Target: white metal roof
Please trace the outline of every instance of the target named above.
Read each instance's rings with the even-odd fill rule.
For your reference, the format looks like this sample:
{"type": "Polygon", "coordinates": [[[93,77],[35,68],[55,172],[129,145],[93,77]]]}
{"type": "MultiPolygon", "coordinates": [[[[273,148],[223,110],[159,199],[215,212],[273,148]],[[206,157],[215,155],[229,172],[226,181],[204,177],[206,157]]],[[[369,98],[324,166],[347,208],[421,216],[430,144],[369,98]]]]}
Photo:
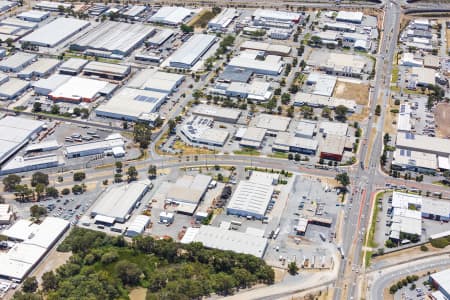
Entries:
{"type": "Polygon", "coordinates": [[[108,188],[95,202],[91,214],[94,215],[98,215],[113,218],[117,221],[117,219],[125,219],[126,216],[133,207],[138,199],[148,188],[148,181],[137,181],[122,185],[115,185],[108,188]]]}
{"type": "Polygon", "coordinates": [[[240,181],[233,195],[228,204],[227,209],[237,210],[251,214],[256,214],[262,216],[265,214],[268,205],[271,198],[273,194],[274,189],[272,185],[264,184],[256,182],[248,181],[240,181]]]}
{"type": "Polygon", "coordinates": [[[90,61],[84,59],[78,58],[69,58],[69,59],[61,64],[60,69],[78,72],[90,61]]]}
{"type": "Polygon", "coordinates": [[[341,21],[346,21],[358,23],[361,23],[363,18],[363,14],[362,12],[344,11],[339,11],[336,17],[336,20],[341,21]]]}
{"type": "Polygon", "coordinates": [[[278,74],[282,71],[283,63],[280,56],[274,55],[267,55],[264,60],[257,59],[258,51],[254,50],[246,50],[241,52],[238,56],[234,57],[230,60],[229,65],[230,66],[252,70],[253,72],[263,74],[265,73],[278,74]]]}
{"type": "Polygon", "coordinates": [[[293,136],[288,132],[281,132],[279,133],[278,133],[276,138],[273,144],[275,146],[274,147],[278,145],[296,148],[300,148],[312,150],[317,150],[318,146],[318,141],[310,138],[305,138],[293,136]]]}
{"type": "Polygon", "coordinates": [[[202,115],[214,118],[214,119],[219,118],[224,118],[238,120],[241,114],[241,111],[237,109],[227,108],[222,107],[214,105],[211,105],[201,104],[196,106],[192,109],[192,113],[195,114],[202,115]]]}
{"type": "Polygon", "coordinates": [[[392,197],[392,207],[397,208],[402,208],[407,209],[409,204],[415,205],[416,206],[420,206],[422,203],[422,196],[413,194],[410,194],[399,192],[394,191],[392,197]]]}
{"type": "Polygon", "coordinates": [[[178,49],[174,52],[170,58],[170,64],[174,63],[188,65],[193,66],[198,60],[212,45],[216,40],[216,36],[203,34],[195,34],[178,49]]]}
{"type": "Polygon", "coordinates": [[[20,13],[16,16],[19,18],[23,18],[23,19],[27,18],[32,19],[38,19],[45,18],[50,15],[48,12],[37,10],[31,10],[20,13]]]}
{"type": "Polygon", "coordinates": [[[150,217],[149,217],[145,215],[138,215],[131,221],[126,232],[126,235],[132,236],[136,235],[141,234],[144,232],[145,228],[150,222],[150,217]]]}
{"type": "Polygon", "coordinates": [[[50,93],[50,96],[55,98],[74,99],[81,99],[83,98],[92,99],[104,88],[108,85],[108,82],[92,79],[80,77],[71,77],[70,79],[57,88],[57,89],[50,93]]]}
{"type": "Polygon", "coordinates": [[[37,57],[35,54],[31,54],[22,52],[18,52],[4,59],[0,62],[0,67],[4,67],[11,68],[15,69],[20,67],[31,62],[31,61],[37,57]]]}
{"type": "Polygon", "coordinates": [[[174,25],[182,23],[187,17],[191,15],[193,11],[185,8],[184,7],[180,7],[172,6],[174,7],[164,6],[159,9],[150,19],[151,22],[165,23],[174,25]]]}
{"type": "Polygon", "coordinates": [[[213,226],[202,225],[200,228],[188,228],[188,229],[180,243],[201,242],[205,247],[217,249],[233,251],[237,253],[241,253],[250,254],[261,258],[264,254],[268,243],[267,239],[251,234],[244,233],[232,230],[227,230],[213,226]]]}
{"type": "Polygon", "coordinates": [[[227,8],[223,10],[219,13],[219,14],[209,21],[208,24],[210,26],[216,26],[222,28],[226,28],[238,14],[237,10],[234,8],[227,8]]]}
{"type": "Polygon", "coordinates": [[[43,89],[50,90],[50,92],[54,91],[55,90],[60,86],[66,82],[72,77],[68,75],[55,74],[51,74],[48,78],[43,78],[33,83],[33,87],[39,89],[43,89]]]}
{"type": "Polygon", "coordinates": [[[255,124],[256,127],[261,128],[262,128],[273,131],[285,131],[288,129],[291,119],[292,118],[280,116],[264,114],[261,114],[257,116],[257,120],[255,124]]]}
{"type": "Polygon", "coordinates": [[[184,78],[184,75],[172,73],[169,73],[154,69],[144,69],[134,76],[127,85],[129,87],[141,89],[158,91],[162,92],[171,93],[181,82],[184,78]]]}
{"type": "Polygon", "coordinates": [[[87,21],[71,18],[58,18],[52,22],[45,25],[28,35],[22,38],[20,42],[29,42],[38,44],[43,45],[48,45],[49,47],[53,47],[57,45],[69,37],[80,31],[91,24],[87,21]]]}
{"type": "Polygon", "coordinates": [[[437,154],[438,155],[450,155],[450,140],[441,138],[434,137],[430,137],[425,135],[420,135],[407,132],[398,132],[396,138],[396,146],[400,148],[406,148],[412,150],[420,151],[437,154]]]}

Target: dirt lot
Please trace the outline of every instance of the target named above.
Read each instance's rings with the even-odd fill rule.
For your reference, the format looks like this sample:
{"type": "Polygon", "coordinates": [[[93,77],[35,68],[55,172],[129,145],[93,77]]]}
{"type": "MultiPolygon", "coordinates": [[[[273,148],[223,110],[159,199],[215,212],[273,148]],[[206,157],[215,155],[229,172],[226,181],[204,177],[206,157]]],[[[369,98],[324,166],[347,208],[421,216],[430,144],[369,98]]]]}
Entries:
{"type": "Polygon", "coordinates": [[[361,122],[366,119],[369,115],[370,111],[369,107],[363,107],[362,112],[359,114],[352,114],[352,115],[348,117],[348,121],[350,121],[355,122],[353,121],[361,122]]]}
{"type": "Polygon", "coordinates": [[[360,84],[341,81],[338,80],[335,89],[333,97],[351,100],[355,100],[357,104],[362,105],[367,105],[369,96],[369,89],[368,85],[364,84],[360,84]]]}
{"type": "Polygon", "coordinates": [[[146,296],[147,290],[146,288],[139,288],[132,290],[129,295],[130,300],[145,300],[146,296]]]}
{"type": "Polygon", "coordinates": [[[441,137],[446,138],[450,136],[450,126],[447,125],[450,124],[450,104],[448,103],[441,103],[439,104],[438,104],[435,110],[435,118],[437,130],[437,136],[441,137]]]}
{"type": "Polygon", "coordinates": [[[449,51],[450,49],[450,29],[447,29],[446,31],[447,47],[447,51],[449,51]]]}
{"type": "Polygon", "coordinates": [[[36,277],[39,281],[43,274],[52,270],[55,270],[62,265],[66,263],[72,254],[71,252],[67,252],[65,253],[61,252],[57,252],[54,248],[33,272],[32,275],[36,277]]]}

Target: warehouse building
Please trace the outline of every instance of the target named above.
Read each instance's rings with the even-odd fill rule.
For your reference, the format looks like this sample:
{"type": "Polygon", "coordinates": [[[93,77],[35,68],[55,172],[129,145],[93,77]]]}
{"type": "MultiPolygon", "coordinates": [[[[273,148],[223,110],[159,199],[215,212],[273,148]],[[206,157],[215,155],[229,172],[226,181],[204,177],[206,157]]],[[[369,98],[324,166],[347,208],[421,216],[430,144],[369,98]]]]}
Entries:
{"type": "Polygon", "coordinates": [[[312,52],[308,60],[307,59],[307,64],[314,67],[317,67],[328,74],[337,76],[352,77],[361,77],[364,72],[366,65],[365,59],[361,56],[349,54],[332,52],[326,52],[321,50],[317,50],[312,52]]]}
{"type": "Polygon", "coordinates": [[[432,286],[439,291],[442,296],[442,298],[436,300],[441,300],[450,299],[450,269],[447,269],[442,271],[434,273],[430,275],[429,276],[429,280],[432,286]]]}
{"type": "Polygon", "coordinates": [[[19,28],[20,28],[27,31],[25,32],[29,32],[29,31],[37,28],[38,26],[38,24],[34,22],[26,21],[18,18],[12,17],[1,20],[0,23],[1,25],[19,28]]]}
{"type": "Polygon", "coordinates": [[[172,94],[182,83],[185,77],[183,75],[172,73],[163,72],[156,69],[143,69],[130,80],[127,84],[128,87],[163,93],[172,94]]]}
{"type": "Polygon", "coordinates": [[[241,44],[240,49],[241,51],[246,50],[251,50],[262,51],[266,53],[268,55],[289,56],[289,55],[291,51],[291,47],[283,45],[267,43],[263,42],[251,41],[245,41],[241,44]]]}
{"type": "Polygon", "coordinates": [[[178,49],[173,53],[169,59],[171,67],[189,69],[193,67],[211,47],[216,41],[217,37],[212,35],[200,34],[195,34],[178,49]]]}
{"type": "Polygon", "coordinates": [[[59,218],[47,217],[38,225],[27,220],[20,220],[7,230],[3,231],[2,235],[14,240],[14,236],[10,236],[10,233],[15,233],[23,238],[20,243],[16,243],[12,248],[5,252],[0,253],[0,277],[6,278],[12,280],[22,281],[39,263],[45,256],[48,252],[69,228],[69,222],[59,218]],[[17,230],[15,227],[17,223],[17,230]]]}
{"type": "Polygon", "coordinates": [[[423,60],[424,67],[429,68],[435,69],[439,69],[441,66],[440,59],[438,56],[432,55],[425,55],[424,59],[423,60]]]}
{"type": "Polygon", "coordinates": [[[216,121],[221,122],[232,123],[236,123],[239,119],[241,115],[241,111],[236,109],[226,108],[218,106],[212,105],[201,104],[194,107],[191,111],[193,115],[201,116],[203,117],[212,118],[216,121]]]}
{"type": "Polygon", "coordinates": [[[144,233],[145,230],[150,223],[151,222],[150,217],[149,217],[145,215],[138,215],[131,221],[130,222],[125,233],[125,236],[131,237],[135,237],[144,233]]]}
{"type": "Polygon", "coordinates": [[[415,82],[415,86],[412,86],[408,84],[408,88],[412,87],[415,88],[418,86],[421,87],[428,87],[434,85],[436,81],[436,70],[429,68],[416,67],[412,67],[411,70],[411,76],[410,80],[415,82]]]}
{"type": "Polygon", "coordinates": [[[167,97],[167,93],[136,89],[125,87],[116,94],[107,102],[99,106],[94,110],[97,116],[135,122],[142,119],[144,121],[146,115],[157,112],[162,104],[164,103],[167,97]]]}
{"type": "Polygon", "coordinates": [[[324,23],[324,28],[325,28],[329,30],[333,30],[343,32],[355,32],[356,30],[356,26],[354,25],[341,22],[328,22],[324,23]]]}
{"type": "Polygon", "coordinates": [[[357,104],[354,100],[350,100],[338,98],[311,94],[307,93],[299,92],[295,95],[294,102],[294,106],[301,106],[305,105],[313,107],[327,107],[331,109],[335,109],[336,107],[341,105],[346,107],[348,110],[348,112],[355,112],[357,108],[357,104]]]}
{"type": "Polygon", "coordinates": [[[423,65],[423,60],[417,59],[416,59],[414,54],[413,53],[405,52],[407,53],[403,53],[401,57],[400,63],[402,66],[413,67],[422,67],[423,65]]]}
{"type": "Polygon", "coordinates": [[[450,218],[450,203],[444,200],[440,200],[429,198],[423,198],[422,201],[421,211],[423,219],[424,218],[438,221],[449,222],[450,218]]]}
{"type": "Polygon", "coordinates": [[[168,25],[175,26],[185,22],[193,13],[193,11],[182,7],[172,6],[174,7],[164,6],[159,9],[154,15],[150,17],[149,21],[155,23],[160,23],[168,25]]]}
{"type": "Polygon", "coordinates": [[[268,245],[268,239],[252,234],[240,232],[234,230],[230,230],[220,227],[202,225],[198,228],[189,227],[187,230],[180,243],[187,244],[194,242],[201,242],[205,247],[227,251],[232,251],[238,253],[249,254],[261,258],[263,257],[268,245]]]}
{"type": "Polygon", "coordinates": [[[37,23],[41,22],[46,19],[50,16],[50,13],[48,12],[36,10],[28,10],[30,11],[23,12],[17,15],[17,19],[18,18],[25,21],[33,22],[37,22],[37,23]]]}
{"type": "Polygon", "coordinates": [[[287,132],[279,132],[271,148],[275,151],[288,152],[293,152],[305,154],[310,155],[315,155],[318,147],[318,142],[312,139],[293,136],[287,132]]]}
{"type": "Polygon", "coordinates": [[[312,139],[315,134],[317,123],[314,121],[306,120],[302,120],[297,123],[297,126],[295,130],[295,136],[298,137],[312,139]]]}
{"type": "Polygon", "coordinates": [[[245,217],[252,217],[260,220],[264,218],[268,206],[274,191],[273,185],[250,181],[240,181],[227,207],[227,214],[237,215],[245,217]]]}
{"type": "Polygon", "coordinates": [[[253,50],[246,50],[241,52],[238,56],[232,58],[228,64],[231,67],[245,69],[257,74],[277,76],[282,72],[284,64],[280,56],[272,55],[265,55],[259,51],[253,50]]]}
{"type": "Polygon", "coordinates": [[[30,79],[36,77],[44,77],[51,74],[52,73],[56,70],[60,63],[60,60],[51,58],[40,58],[38,61],[31,64],[26,67],[17,74],[17,77],[24,79],[30,79]]]}
{"type": "Polygon", "coordinates": [[[134,5],[132,6],[124,12],[122,14],[123,17],[131,19],[138,19],[136,18],[147,10],[147,7],[142,5],[134,5]]]}
{"type": "Polygon", "coordinates": [[[51,154],[36,156],[27,157],[17,156],[12,159],[6,163],[1,167],[0,174],[2,175],[33,171],[43,169],[62,166],[64,163],[57,155],[51,154]]]}
{"type": "Polygon", "coordinates": [[[336,17],[336,21],[342,22],[346,22],[358,24],[361,24],[364,16],[362,12],[344,11],[339,11],[336,17]]]}
{"type": "Polygon", "coordinates": [[[331,97],[333,93],[337,81],[337,77],[328,75],[321,73],[314,72],[309,74],[306,81],[307,85],[313,86],[313,88],[311,92],[312,94],[324,96],[331,97]]]}
{"type": "Polygon", "coordinates": [[[72,6],[71,4],[62,2],[41,1],[40,1],[34,4],[34,7],[38,9],[48,11],[52,11],[56,12],[59,11],[59,7],[63,7],[65,9],[71,8],[72,6]]]}
{"type": "Polygon", "coordinates": [[[4,72],[18,72],[37,59],[37,55],[22,52],[18,52],[6,58],[1,61],[0,62],[0,70],[4,72]]]}
{"type": "Polygon", "coordinates": [[[69,58],[69,59],[62,63],[60,67],[59,68],[59,73],[61,74],[74,76],[78,75],[89,61],[84,59],[76,58],[69,58]]]}
{"type": "Polygon", "coordinates": [[[393,169],[406,170],[416,172],[427,173],[431,174],[435,173],[438,168],[438,164],[437,157],[435,154],[426,153],[418,151],[414,151],[402,149],[395,149],[393,156],[392,165],[393,169]]]}
{"type": "Polygon", "coordinates": [[[263,9],[256,9],[253,14],[252,17],[254,25],[268,27],[274,27],[278,28],[283,27],[292,27],[294,23],[299,23],[302,16],[298,13],[283,11],[263,9]]]}
{"type": "Polygon", "coordinates": [[[229,132],[225,130],[212,128],[214,120],[210,118],[199,116],[191,116],[183,123],[180,130],[183,135],[192,143],[205,145],[212,146],[217,146],[221,147],[225,144],[229,136],[229,132]]]}
{"type": "Polygon", "coordinates": [[[235,136],[236,139],[239,140],[239,145],[244,147],[257,148],[261,148],[262,143],[266,134],[267,130],[263,128],[251,127],[247,127],[249,128],[239,128],[235,136]]]}
{"type": "Polygon", "coordinates": [[[32,85],[36,94],[41,95],[47,96],[52,92],[69,80],[72,77],[68,75],[54,74],[46,78],[41,79],[33,83],[32,85]]]}
{"type": "Polygon", "coordinates": [[[224,82],[228,83],[233,82],[241,82],[248,83],[253,73],[251,70],[227,66],[226,66],[219,76],[218,80],[216,81],[220,82],[224,82]]]}
{"type": "Polygon", "coordinates": [[[319,132],[323,134],[324,136],[331,135],[335,135],[344,137],[347,135],[348,129],[348,125],[347,123],[335,122],[324,121],[320,123],[319,128],[319,132]]]}
{"type": "Polygon", "coordinates": [[[0,13],[1,13],[5,12],[18,5],[18,2],[15,2],[2,0],[1,2],[0,0],[0,13]]]}
{"type": "Polygon", "coordinates": [[[434,137],[430,137],[425,135],[419,135],[407,132],[401,132],[397,133],[396,140],[396,146],[398,149],[402,149],[421,152],[428,153],[436,155],[440,157],[450,157],[450,140],[441,138],[434,137]]]}
{"type": "Polygon", "coordinates": [[[86,34],[75,42],[71,44],[70,49],[78,51],[84,51],[87,55],[91,55],[110,58],[121,59],[129,55],[145,41],[149,37],[153,34],[155,30],[153,27],[143,24],[138,24],[108,21],[107,21],[91,30],[86,34]]]}
{"type": "Polygon", "coordinates": [[[6,225],[10,224],[13,220],[14,214],[12,210],[12,206],[9,204],[0,204],[0,225],[6,225]]]}
{"type": "Polygon", "coordinates": [[[175,34],[175,31],[171,29],[167,28],[162,29],[158,28],[156,33],[154,35],[147,39],[148,40],[144,43],[149,46],[158,47],[165,43],[167,40],[175,34]]]}
{"type": "Polygon", "coordinates": [[[60,148],[60,144],[56,141],[58,140],[46,140],[46,141],[35,143],[30,144],[25,148],[25,152],[27,153],[38,152],[43,152],[56,150],[60,148]]]}
{"type": "Polygon", "coordinates": [[[35,31],[21,39],[20,42],[23,43],[27,42],[33,45],[52,48],[67,40],[83,30],[91,24],[87,21],[71,18],[59,18],[41,27],[35,31]]]}
{"type": "Polygon", "coordinates": [[[71,77],[64,83],[49,94],[49,98],[55,101],[82,102],[91,102],[95,100],[100,94],[109,84],[109,83],[103,81],[92,79],[80,77],[71,77]]]}
{"type": "Polygon", "coordinates": [[[125,152],[124,148],[125,144],[124,140],[120,134],[111,134],[102,141],[98,141],[86,143],[70,145],[66,147],[65,151],[65,155],[69,158],[74,158],[93,155],[104,154],[112,154],[116,157],[120,157],[124,156],[125,152]]]}
{"type": "Polygon", "coordinates": [[[8,100],[12,100],[15,99],[21,95],[30,87],[30,83],[26,81],[15,78],[11,78],[6,82],[0,85],[0,99],[8,100]]]}
{"type": "Polygon", "coordinates": [[[270,83],[263,81],[255,80],[250,83],[241,82],[221,83],[217,83],[214,87],[209,89],[209,93],[216,95],[221,95],[225,96],[241,98],[246,99],[253,100],[257,102],[265,102],[271,99],[273,95],[273,90],[270,83]]]}
{"type": "Polygon", "coordinates": [[[4,162],[14,154],[21,148],[31,140],[35,138],[39,132],[43,129],[44,122],[33,120],[12,116],[6,116],[0,120],[0,132],[3,132],[0,136],[0,163],[4,162]]]}
{"type": "Polygon", "coordinates": [[[239,15],[238,11],[234,8],[227,8],[221,11],[221,12],[208,22],[208,28],[212,30],[219,31],[225,31],[226,29],[236,17],[240,16],[239,15]]]}
{"type": "Polygon", "coordinates": [[[262,128],[267,130],[267,134],[274,136],[276,136],[278,132],[285,131],[287,131],[291,121],[291,118],[277,115],[260,114],[256,117],[255,126],[259,128],[262,128]]]}
{"type": "Polygon", "coordinates": [[[211,176],[200,174],[193,176],[189,175],[185,175],[177,179],[175,183],[170,184],[170,187],[166,196],[166,202],[169,203],[176,204],[177,208],[176,209],[178,213],[184,214],[193,215],[198,205],[203,198],[207,191],[212,179],[211,176]]]}
{"type": "Polygon", "coordinates": [[[393,208],[393,214],[392,221],[389,238],[395,241],[402,241],[402,233],[405,234],[418,235],[419,237],[422,233],[422,228],[421,211],[413,210],[405,208],[393,208]]]}
{"type": "Polygon", "coordinates": [[[121,185],[117,185],[111,186],[98,198],[94,204],[90,215],[94,218],[95,223],[110,226],[114,225],[115,222],[122,223],[129,219],[131,213],[135,207],[136,203],[142,199],[148,190],[151,182],[145,179],[144,181],[137,181],[121,185]]]}
{"type": "Polygon", "coordinates": [[[92,76],[115,80],[120,81],[126,78],[130,74],[131,70],[130,66],[114,64],[95,61],[90,61],[83,69],[83,74],[87,76],[92,76]]]}
{"type": "Polygon", "coordinates": [[[320,158],[325,159],[339,161],[341,161],[343,156],[345,146],[346,142],[346,138],[345,136],[333,135],[327,135],[327,136],[324,140],[322,145],[321,146],[320,158]]]}

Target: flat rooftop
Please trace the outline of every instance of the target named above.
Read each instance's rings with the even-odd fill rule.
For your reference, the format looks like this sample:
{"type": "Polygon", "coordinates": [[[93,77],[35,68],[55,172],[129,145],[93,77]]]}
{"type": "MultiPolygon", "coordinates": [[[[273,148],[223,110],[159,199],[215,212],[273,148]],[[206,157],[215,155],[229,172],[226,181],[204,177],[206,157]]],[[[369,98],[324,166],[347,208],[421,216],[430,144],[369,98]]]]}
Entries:
{"type": "Polygon", "coordinates": [[[72,77],[60,86],[55,90],[49,94],[52,98],[56,99],[67,100],[75,100],[80,101],[84,99],[88,99],[93,100],[98,94],[98,93],[108,85],[108,82],[92,79],[80,77],[72,77]]]}
{"type": "Polygon", "coordinates": [[[227,206],[227,210],[238,211],[249,214],[250,216],[255,215],[264,216],[274,191],[273,185],[266,184],[250,181],[240,181],[227,206]]]}
{"type": "Polygon", "coordinates": [[[263,114],[259,114],[256,119],[255,126],[259,128],[263,128],[272,131],[285,131],[288,129],[291,119],[291,118],[282,116],[263,114]]]}
{"type": "Polygon", "coordinates": [[[236,109],[226,108],[214,105],[211,105],[201,104],[196,106],[191,110],[193,114],[207,116],[212,118],[216,120],[219,119],[228,119],[237,121],[241,115],[241,111],[236,109]]]}

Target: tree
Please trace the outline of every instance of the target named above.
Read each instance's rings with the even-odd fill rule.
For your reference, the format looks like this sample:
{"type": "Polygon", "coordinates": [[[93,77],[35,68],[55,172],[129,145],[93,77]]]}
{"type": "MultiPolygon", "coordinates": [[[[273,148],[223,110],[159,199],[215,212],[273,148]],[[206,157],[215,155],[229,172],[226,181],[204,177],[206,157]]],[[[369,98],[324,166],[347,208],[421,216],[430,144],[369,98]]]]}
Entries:
{"type": "Polygon", "coordinates": [[[47,214],[47,209],[45,207],[37,205],[34,205],[30,207],[30,215],[34,218],[39,220],[40,218],[41,217],[47,214]]]}
{"type": "Polygon", "coordinates": [[[348,109],[347,107],[342,105],[338,105],[335,109],[336,117],[336,119],[340,120],[344,120],[346,119],[346,115],[348,111],[348,109]]]}
{"type": "Polygon", "coordinates": [[[123,165],[123,163],[119,161],[116,161],[115,164],[116,169],[120,169],[118,170],[122,169],[123,165]]]}
{"type": "Polygon", "coordinates": [[[52,114],[56,114],[57,116],[60,112],[60,109],[58,105],[57,106],[56,104],[52,106],[50,112],[52,114]]]}
{"type": "Polygon", "coordinates": [[[37,197],[38,202],[40,199],[41,201],[41,199],[43,195],[45,190],[45,186],[41,183],[39,183],[35,186],[35,190],[37,197]]]}
{"type": "Polygon", "coordinates": [[[36,279],[36,277],[29,277],[25,279],[22,286],[23,291],[28,293],[32,293],[36,291],[38,287],[38,283],[36,279]]]}
{"type": "Polygon", "coordinates": [[[345,191],[346,193],[347,187],[350,183],[350,179],[347,173],[339,173],[341,174],[337,174],[335,178],[341,185],[344,189],[344,193],[345,191]]]}
{"type": "Polygon", "coordinates": [[[297,262],[293,261],[288,264],[288,271],[290,275],[296,275],[298,272],[299,268],[296,263],[297,262]]]}
{"type": "Polygon", "coordinates": [[[83,172],[75,172],[73,175],[73,180],[76,181],[82,181],[86,178],[86,174],[83,172]]]}
{"type": "Polygon", "coordinates": [[[134,142],[139,143],[140,148],[143,149],[147,149],[151,141],[151,129],[149,125],[145,123],[137,123],[136,125],[135,123],[133,134],[134,142]]]}
{"type": "Polygon", "coordinates": [[[214,15],[216,15],[220,13],[221,12],[221,8],[216,6],[212,8],[212,11],[214,15]]]}
{"type": "Polygon", "coordinates": [[[156,165],[150,165],[148,171],[148,173],[151,178],[155,178],[157,175],[157,169],[156,165]]]}
{"type": "Polygon", "coordinates": [[[134,263],[130,262],[126,260],[122,260],[117,263],[115,268],[118,276],[124,284],[129,285],[134,285],[138,284],[140,276],[142,272],[138,265],[134,263]]]}
{"type": "Polygon", "coordinates": [[[296,153],[294,157],[295,162],[296,161],[300,161],[301,159],[301,158],[300,154],[296,153]]]}
{"type": "Polygon", "coordinates": [[[17,175],[13,174],[11,174],[9,175],[3,179],[4,191],[7,192],[12,192],[14,191],[16,186],[20,184],[21,180],[21,177],[17,175]]]}
{"type": "Polygon", "coordinates": [[[57,190],[55,187],[47,187],[46,190],[46,196],[56,198],[58,198],[59,194],[58,188],[57,190]]]}
{"type": "Polygon", "coordinates": [[[189,26],[185,24],[181,24],[180,29],[181,29],[183,33],[190,33],[194,31],[193,27],[191,26],[189,26]]]}
{"type": "Polygon", "coordinates": [[[35,187],[38,184],[42,184],[46,187],[49,183],[49,175],[41,172],[35,172],[32,176],[31,182],[31,186],[35,187]]]}
{"type": "Polygon", "coordinates": [[[39,102],[34,102],[33,107],[33,112],[41,112],[42,110],[42,104],[39,102]]]}
{"type": "Polygon", "coordinates": [[[281,101],[283,105],[288,105],[291,99],[291,97],[289,93],[283,93],[281,97],[281,101]]]}
{"type": "Polygon", "coordinates": [[[321,116],[325,118],[329,118],[331,115],[331,110],[330,108],[325,106],[326,107],[323,107],[321,114],[321,116]]]}
{"type": "Polygon", "coordinates": [[[44,273],[42,277],[42,289],[45,291],[55,290],[57,287],[58,283],[58,279],[52,270],[48,272],[44,273]]]}
{"type": "Polygon", "coordinates": [[[61,192],[62,195],[66,195],[70,194],[70,189],[68,188],[64,188],[61,192]]]}
{"type": "Polygon", "coordinates": [[[302,106],[301,109],[300,108],[302,114],[304,118],[309,119],[311,119],[314,113],[313,114],[313,109],[311,107],[307,106],[302,106]]]}
{"type": "Polygon", "coordinates": [[[72,188],[72,193],[75,194],[79,194],[83,193],[83,188],[79,185],[74,185],[72,188]]]}
{"type": "Polygon", "coordinates": [[[12,38],[7,38],[6,41],[5,41],[8,47],[12,47],[13,46],[13,42],[14,42],[12,38]]]}
{"type": "Polygon", "coordinates": [[[128,179],[128,181],[134,181],[136,180],[138,176],[138,172],[134,166],[130,166],[127,171],[128,179]]]}
{"type": "Polygon", "coordinates": [[[168,121],[169,133],[171,134],[175,132],[175,129],[177,124],[176,124],[175,120],[171,119],[168,121]]]}
{"type": "Polygon", "coordinates": [[[197,100],[202,97],[203,97],[203,92],[197,89],[193,91],[192,95],[195,100],[197,100]]]}
{"type": "Polygon", "coordinates": [[[380,116],[381,114],[381,106],[379,105],[377,105],[375,111],[375,115],[380,116]]]}

